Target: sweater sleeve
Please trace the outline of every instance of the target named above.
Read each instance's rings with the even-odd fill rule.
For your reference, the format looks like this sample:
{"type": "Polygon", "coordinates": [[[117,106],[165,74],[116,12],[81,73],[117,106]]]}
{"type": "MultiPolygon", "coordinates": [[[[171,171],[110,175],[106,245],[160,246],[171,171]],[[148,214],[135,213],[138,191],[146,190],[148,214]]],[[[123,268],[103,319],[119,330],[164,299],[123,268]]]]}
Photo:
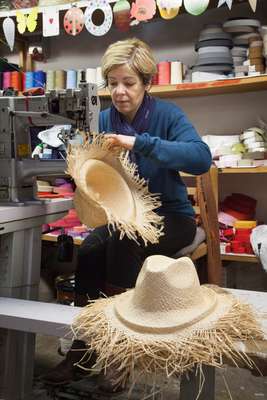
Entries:
{"type": "Polygon", "coordinates": [[[204,173],[208,171],[211,165],[212,160],[210,150],[206,143],[204,143],[186,116],[182,111],[175,107],[167,116],[168,120],[167,135],[163,132],[159,132],[159,136],[151,136],[151,134],[147,132],[137,135],[133,150],[156,163],[161,167],[184,172],[196,175],[204,173]],[[162,136],[168,139],[161,139],[162,136]]]}

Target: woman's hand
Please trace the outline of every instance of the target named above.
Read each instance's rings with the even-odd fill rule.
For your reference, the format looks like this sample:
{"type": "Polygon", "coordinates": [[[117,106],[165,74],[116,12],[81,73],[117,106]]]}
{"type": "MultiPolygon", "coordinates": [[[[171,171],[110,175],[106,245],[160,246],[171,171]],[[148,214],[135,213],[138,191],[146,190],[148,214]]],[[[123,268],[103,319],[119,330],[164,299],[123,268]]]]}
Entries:
{"type": "Polygon", "coordinates": [[[108,147],[111,149],[114,147],[121,147],[127,150],[132,150],[136,139],[135,136],[129,136],[118,134],[106,134],[105,137],[107,140],[108,147]]]}

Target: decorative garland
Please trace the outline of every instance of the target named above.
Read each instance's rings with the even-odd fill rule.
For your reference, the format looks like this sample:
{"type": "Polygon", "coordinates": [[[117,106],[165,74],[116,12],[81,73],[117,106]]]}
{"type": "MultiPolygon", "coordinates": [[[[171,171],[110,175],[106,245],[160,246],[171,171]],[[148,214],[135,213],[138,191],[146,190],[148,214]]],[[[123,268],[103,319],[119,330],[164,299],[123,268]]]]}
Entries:
{"type": "MultiPolygon", "coordinates": [[[[67,33],[74,36],[79,34],[85,26],[89,33],[95,36],[100,36],[104,35],[110,30],[113,20],[113,13],[116,28],[122,31],[127,31],[130,25],[135,25],[143,21],[145,22],[153,18],[156,14],[156,8],[158,8],[161,17],[165,19],[172,19],[178,14],[182,4],[187,12],[193,15],[201,15],[208,7],[210,0],[136,0],[131,3],[131,6],[127,0],[117,0],[112,10],[109,0],[90,0],[87,8],[84,13],[80,8],[71,6],[64,16],[64,28],[67,33]],[[96,10],[101,10],[104,15],[104,19],[101,25],[96,25],[93,21],[93,15],[96,10]],[[75,17],[75,23],[72,17],[75,17]]],[[[36,28],[38,23],[37,19],[37,15],[39,11],[38,7],[26,10],[16,10],[17,31],[22,35],[26,30],[33,32],[36,28]]],[[[43,36],[55,36],[59,34],[59,14],[58,7],[46,7],[43,12],[46,16],[43,20],[43,36]]],[[[8,17],[3,20],[3,30],[8,45],[12,52],[14,47],[15,31],[15,23],[12,18],[8,17]]],[[[234,0],[218,0],[217,7],[227,5],[231,10],[234,0]]],[[[248,0],[248,1],[254,13],[257,7],[257,0],[248,0]]]]}

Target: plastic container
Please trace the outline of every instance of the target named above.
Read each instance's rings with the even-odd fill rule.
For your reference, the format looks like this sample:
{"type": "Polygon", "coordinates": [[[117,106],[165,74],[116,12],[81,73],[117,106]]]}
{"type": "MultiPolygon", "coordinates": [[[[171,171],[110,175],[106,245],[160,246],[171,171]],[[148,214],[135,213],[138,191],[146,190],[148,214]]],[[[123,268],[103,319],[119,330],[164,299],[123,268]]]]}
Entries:
{"type": "Polygon", "coordinates": [[[257,221],[253,220],[239,220],[234,222],[234,226],[237,230],[238,228],[245,229],[251,229],[256,227],[257,225],[257,221]]]}

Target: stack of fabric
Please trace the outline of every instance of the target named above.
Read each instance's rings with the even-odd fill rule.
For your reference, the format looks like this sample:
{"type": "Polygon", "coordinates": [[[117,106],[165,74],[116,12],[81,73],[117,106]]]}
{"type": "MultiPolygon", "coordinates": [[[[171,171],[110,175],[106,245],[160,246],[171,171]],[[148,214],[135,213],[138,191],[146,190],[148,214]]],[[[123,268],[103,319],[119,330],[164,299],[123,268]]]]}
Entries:
{"type": "Polygon", "coordinates": [[[250,237],[252,230],[257,224],[255,217],[257,201],[253,198],[240,193],[233,193],[225,198],[220,205],[220,209],[218,214],[218,218],[220,226],[220,233],[221,249],[222,253],[238,253],[253,254],[253,250],[250,241],[250,237]]]}
{"type": "Polygon", "coordinates": [[[78,217],[75,209],[70,209],[67,215],[60,219],[56,221],[50,222],[50,223],[46,225],[46,232],[51,230],[51,235],[59,236],[63,232],[67,235],[71,236],[74,238],[84,239],[85,238],[89,235],[90,231],[86,226],[81,224],[81,222],[78,217]]]}
{"type": "MultiPolygon", "coordinates": [[[[202,137],[202,138],[205,143],[207,143],[210,148],[215,165],[219,168],[238,167],[241,162],[242,164],[242,159],[243,155],[246,151],[244,144],[240,140],[240,135],[206,135],[202,137]]],[[[253,164],[249,163],[249,167],[253,164]]]]}
{"type": "Polygon", "coordinates": [[[262,26],[261,28],[261,32],[263,44],[263,55],[265,58],[265,62],[266,68],[265,72],[267,73],[267,24],[266,26],[262,26]]]}
{"type": "Polygon", "coordinates": [[[264,61],[262,53],[263,47],[262,38],[260,33],[261,23],[255,19],[240,18],[236,19],[228,19],[223,25],[224,32],[227,32],[233,36],[233,42],[234,46],[232,50],[234,65],[234,71],[236,76],[253,75],[263,73],[265,70],[264,61]]]}
{"type": "MultiPolygon", "coordinates": [[[[233,62],[236,74],[240,69],[240,73],[242,69],[243,68],[239,69],[235,67],[243,66],[244,63],[247,59],[247,45],[245,46],[240,45],[236,45],[232,48],[231,52],[233,57],[233,62]]],[[[248,71],[248,67],[246,70],[248,71]]]]}
{"type": "MultiPolygon", "coordinates": [[[[234,222],[237,220],[254,220],[256,209],[257,201],[249,196],[239,193],[233,193],[225,198],[220,205],[220,210],[225,213],[231,216],[234,222]]],[[[219,215],[219,221],[222,222],[224,221],[220,219],[221,215],[219,215]]]]}
{"type": "Polygon", "coordinates": [[[249,60],[250,66],[254,66],[255,68],[255,72],[261,73],[261,74],[265,73],[265,59],[263,55],[263,41],[258,39],[252,38],[249,41],[249,60]]]}
{"type": "Polygon", "coordinates": [[[64,197],[72,197],[74,196],[74,192],[72,183],[67,180],[63,178],[57,178],[54,183],[53,190],[54,193],[56,193],[60,194],[64,197]]]}
{"type": "Polygon", "coordinates": [[[193,78],[196,72],[201,72],[215,74],[220,76],[218,77],[223,77],[228,74],[232,73],[233,63],[232,55],[230,50],[232,47],[232,38],[230,34],[223,31],[222,27],[219,23],[214,25],[206,25],[200,34],[197,44],[195,45],[195,49],[198,53],[198,56],[196,64],[193,68],[193,78]]]}
{"type": "Polygon", "coordinates": [[[251,235],[253,231],[257,224],[255,220],[254,221],[246,220],[237,220],[231,228],[227,227],[221,228],[220,232],[221,242],[221,253],[253,254],[254,252],[251,242],[251,235]]]}
{"type": "Polygon", "coordinates": [[[9,9],[10,3],[9,1],[5,0],[0,0],[0,10],[3,9],[9,9]]]}
{"type": "Polygon", "coordinates": [[[262,129],[257,127],[253,127],[246,130],[240,135],[240,139],[244,145],[246,149],[246,153],[244,153],[244,158],[252,159],[254,160],[267,158],[267,133],[262,129]]]}

